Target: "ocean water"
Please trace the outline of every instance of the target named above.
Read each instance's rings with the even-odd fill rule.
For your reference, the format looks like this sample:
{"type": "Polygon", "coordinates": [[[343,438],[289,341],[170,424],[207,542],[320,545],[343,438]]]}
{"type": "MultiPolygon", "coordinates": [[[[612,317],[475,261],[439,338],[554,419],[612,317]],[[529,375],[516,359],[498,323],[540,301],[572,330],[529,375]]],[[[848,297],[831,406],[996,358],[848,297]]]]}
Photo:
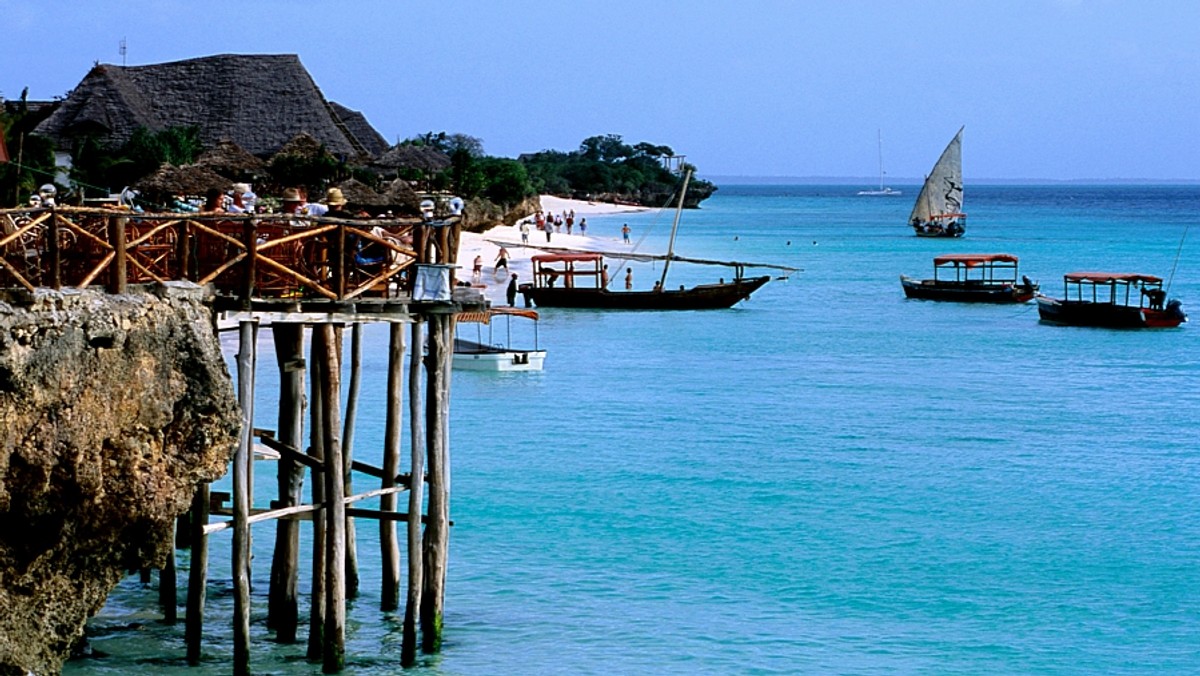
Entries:
{"type": "MultiPolygon", "coordinates": [[[[1010,252],[1050,296],[1061,293],[1063,272],[1086,269],[1173,274],[1169,295],[1200,316],[1200,186],[967,186],[968,233],[962,240],[918,239],[905,225],[915,185],[902,197],[855,197],[853,186],[725,186],[699,210],[685,212],[676,251],[691,257],[770,262],[804,269],[729,311],[673,313],[545,310],[538,339],[549,353],[544,373],[453,374],[451,541],[443,653],[423,658],[416,674],[585,673],[1195,673],[1200,671],[1200,386],[1200,331],[1195,324],[1158,332],[1085,329],[1040,325],[1035,307],[963,305],[904,300],[898,275],[929,276],[933,255],[950,252],[1010,252]]],[[[204,666],[184,667],[183,627],[160,624],[155,585],[126,580],[91,626],[93,646],[109,657],[69,663],[67,674],[229,673],[232,647],[228,538],[214,538],[204,666]]],[[[348,674],[397,673],[402,615],[378,611],[378,539],[372,523],[359,522],[362,595],[349,605],[348,674]]],[[[272,525],[255,526],[254,671],[298,675],[320,669],[303,661],[304,645],[276,645],[264,627],[272,525]]],[[[381,454],[386,329],[370,326],[355,457],[377,462],[381,454]]],[[[645,252],[665,250],[669,212],[588,218],[591,234],[615,238],[626,221],[645,252]]],[[[708,282],[727,271],[674,265],[669,284],[708,282]]],[[[265,334],[258,376],[260,393],[277,382],[265,334]]],[[[660,268],[631,263],[639,288],[649,287],[660,268]]],[[[260,500],[271,493],[273,466],[256,467],[260,500]]],[[[256,423],[273,427],[275,403],[259,398],[256,423]]]]}

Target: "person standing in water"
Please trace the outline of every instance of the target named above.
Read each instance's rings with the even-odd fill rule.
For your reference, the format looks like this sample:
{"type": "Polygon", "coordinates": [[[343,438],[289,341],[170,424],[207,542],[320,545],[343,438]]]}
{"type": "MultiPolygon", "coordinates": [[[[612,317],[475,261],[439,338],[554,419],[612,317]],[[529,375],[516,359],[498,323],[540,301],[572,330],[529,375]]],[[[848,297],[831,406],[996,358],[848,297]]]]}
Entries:
{"type": "Polygon", "coordinates": [[[633,277],[631,268],[627,268],[627,271],[625,277],[625,290],[632,290],[633,286],[633,277]]]}

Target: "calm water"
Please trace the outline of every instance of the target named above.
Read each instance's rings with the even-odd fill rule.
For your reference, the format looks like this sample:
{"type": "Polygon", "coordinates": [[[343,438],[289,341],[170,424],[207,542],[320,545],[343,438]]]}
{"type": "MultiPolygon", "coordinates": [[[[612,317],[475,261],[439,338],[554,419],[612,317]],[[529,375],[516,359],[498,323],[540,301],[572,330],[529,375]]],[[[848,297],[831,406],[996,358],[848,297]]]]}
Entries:
{"type": "MultiPolygon", "coordinates": [[[[1197,426],[1200,421],[1200,334],[1195,323],[1155,333],[1039,325],[1035,308],[941,304],[903,299],[898,274],[928,276],[935,253],[1015,252],[1025,272],[1055,295],[1067,270],[1102,269],[1169,275],[1184,240],[1171,291],[1200,320],[1200,187],[967,187],[968,237],[958,241],[918,239],[904,225],[916,186],[898,198],[853,196],[857,186],[728,186],[683,220],[678,251],[689,256],[780,263],[805,269],[730,311],[660,314],[546,310],[539,337],[549,353],[545,372],[504,376],[459,372],[453,377],[453,519],[444,652],[413,673],[1030,673],[1183,673],[1200,671],[1200,477],[1197,426]]],[[[214,548],[204,668],[183,667],[183,628],[156,623],[155,590],[128,579],[93,625],[95,646],[112,657],[69,665],[68,673],[228,673],[231,649],[228,537],[214,548]]],[[[377,537],[368,523],[359,525],[364,594],[350,606],[350,673],[397,672],[401,617],[379,613],[377,537]]],[[[302,647],[270,644],[264,623],[272,525],[256,526],[255,670],[262,673],[312,673],[302,647]]],[[[355,456],[380,458],[385,329],[368,329],[368,361],[355,456]]],[[[647,251],[664,249],[670,213],[588,218],[592,234],[615,237],[627,221],[647,251]]],[[[670,283],[695,283],[727,272],[678,266],[670,283]]],[[[260,356],[260,391],[275,383],[270,353],[260,356]]],[[[657,272],[650,264],[634,264],[638,286],[649,287],[657,272]]],[[[259,496],[270,492],[272,466],[259,464],[259,496]]],[[[273,403],[259,402],[258,425],[273,426],[273,403]]]]}

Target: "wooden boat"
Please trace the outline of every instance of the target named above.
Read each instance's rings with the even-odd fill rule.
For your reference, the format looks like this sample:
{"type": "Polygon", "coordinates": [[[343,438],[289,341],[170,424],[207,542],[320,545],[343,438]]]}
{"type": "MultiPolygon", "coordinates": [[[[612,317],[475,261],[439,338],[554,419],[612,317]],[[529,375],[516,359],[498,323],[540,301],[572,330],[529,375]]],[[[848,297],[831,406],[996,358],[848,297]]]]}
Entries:
{"type": "Polygon", "coordinates": [[[1014,255],[1002,253],[986,254],[945,254],[934,258],[934,278],[919,280],[901,275],[901,283],[907,298],[944,301],[998,303],[1025,303],[1033,299],[1039,286],[1024,276],[1018,282],[1018,258],[1014,255]]]}
{"type": "Polygon", "coordinates": [[[596,252],[551,253],[532,256],[533,281],[519,286],[527,306],[531,303],[539,307],[584,308],[622,310],[695,310],[728,308],[745,299],[770,280],[770,276],[744,277],[744,263],[687,260],[674,254],[674,245],[684,198],[690,176],[690,170],[685,176],[672,228],[667,255],[650,257],[664,261],[662,276],[653,289],[645,291],[611,291],[608,287],[618,274],[611,278],[604,262],[604,254],[596,252]],[[670,264],[674,260],[728,265],[735,268],[734,280],[694,286],[690,288],[666,289],[666,280],[670,264]]]}
{"type": "Polygon", "coordinates": [[[961,237],[965,232],[966,214],[962,212],[963,196],[963,185],[961,163],[961,143],[963,127],[958,132],[944,150],[926,179],[916,200],[908,221],[918,237],[961,237]]]}
{"type": "Polygon", "coordinates": [[[528,371],[542,371],[547,351],[538,348],[537,331],[538,314],[534,310],[501,307],[479,312],[463,312],[455,316],[461,332],[464,324],[476,324],[477,340],[462,338],[456,330],[452,363],[454,369],[495,372],[528,371]],[[515,348],[512,345],[511,321],[513,317],[527,318],[534,322],[534,349],[515,348]],[[505,317],[506,339],[502,344],[493,340],[495,321],[498,317],[505,317]],[[484,324],[487,328],[488,337],[485,343],[482,336],[484,324]]]}
{"type": "Polygon", "coordinates": [[[1161,278],[1141,273],[1073,272],[1064,276],[1064,299],[1055,299],[1040,295],[1036,296],[1040,318],[1043,322],[1066,325],[1117,328],[1174,328],[1187,320],[1180,301],[1174,300],[1164,303],[1166,297],[1161,278]]]}

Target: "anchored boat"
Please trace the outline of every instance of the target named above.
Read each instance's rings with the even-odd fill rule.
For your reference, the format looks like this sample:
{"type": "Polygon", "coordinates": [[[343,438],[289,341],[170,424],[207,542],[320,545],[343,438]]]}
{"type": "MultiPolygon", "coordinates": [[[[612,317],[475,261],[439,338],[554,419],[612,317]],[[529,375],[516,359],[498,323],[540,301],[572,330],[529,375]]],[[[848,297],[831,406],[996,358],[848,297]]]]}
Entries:
{"type": "Polygon", "coordinates": [[[1038,295],[1037,300],[1040,319],[1044,322],[1065,325],[1116,328],[1175,328],[1188,319],[1179,300],[1165,302],[1166,294],[1162,287],[1162,279],[1152,275],[1136,273],[1090,272],[1074,272],[1064,275],[1065,297],[1058,299],[1038,295]]]}
{"type": "Polygon", "coordinates": [[[1018,283],[1018,256],[999,252],[986,254],[945,254],[934,258],[934,278],[920,280],[901,275],[901,283],[907,298],[944,301],[998,303],[1025,303],[1033,299],[1039,286],[1024,275],[1018,283]]]}
{"type": "Polygon", "coordinates": [[[454,369],[497,372],[522,371],[542,371],[547,351],[538,348],[537,333],[538,313],[533,310],[505,307],[500,307],[478,312],[462,312],[455,317],[459,325],[471,323],[476,325],[478,339],[472,340],[461,337],[456,333],[452,363],[454,369]],[[511,322],[513,317],[533,320],[534,332],[533,349],[513,347],[511,322]],[[496,342],[493,330],[498,317],[505,317],[506,335],[503,343],[496,342]],[[483,340],[483,325],[487,325],[487,342],[483,340]]]}

